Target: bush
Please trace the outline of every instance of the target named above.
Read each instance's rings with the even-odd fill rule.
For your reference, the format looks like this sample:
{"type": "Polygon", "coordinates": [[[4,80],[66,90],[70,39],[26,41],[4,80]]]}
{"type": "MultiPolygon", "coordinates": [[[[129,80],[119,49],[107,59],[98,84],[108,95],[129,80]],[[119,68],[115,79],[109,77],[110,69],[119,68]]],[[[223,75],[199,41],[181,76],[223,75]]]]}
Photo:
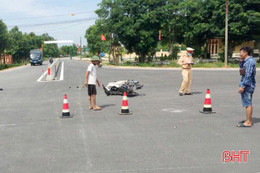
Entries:
{"type": "Polygon", "coordinates": [[[176,43],[173,47],[173,52],[171,56],[171,60],[177,59],[177,55],[179,51],[178,43],[177,45],[176,43]]]}
{"type": "Polygon", "coordinates": [[[0,70],[8,68],[8,65],[6,64],[0,64],[0,70]]]}
{"type": "Polygon", "coordinates": [[[222,62],[226,61],[225,60],[225,56],[224,53],[219,53],[220,58],[218,59],[222,62]]]}
{"type": "Polygon", "coordinates": [[[165,61],[167,58],[166,54],[165,56],[161,56],[159,59],[161,60],[159,61],[165,61]]]}
{"type": "Polygon", "coordinates": [[[20,64],[0,64],[0,70],[6,69],[9,68],[23,65],[23,63],[18,63],[20,64]]]}

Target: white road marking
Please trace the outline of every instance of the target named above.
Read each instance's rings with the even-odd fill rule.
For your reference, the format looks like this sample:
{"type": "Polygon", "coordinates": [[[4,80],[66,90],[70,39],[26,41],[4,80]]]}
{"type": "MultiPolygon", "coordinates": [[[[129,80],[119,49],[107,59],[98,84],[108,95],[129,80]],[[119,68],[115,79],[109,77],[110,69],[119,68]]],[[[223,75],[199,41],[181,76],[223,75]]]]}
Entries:
{"type": "Polygon", "coordinates": [[[182,109],[180,110],[181,109],[169,108],[165,108],[167,109],[163,109],[161,110],[165,112],[176,113],[181,113],[185,111],[187,111],[182,109]]]}
{"type": "Polygon", "coordinates": [[[41,82],[41,81],[46,74],[47,74],[47,69],[42,75],[37,81],[37,82],[41,82]]]}
{"type": "Polygon", "coordinates": [[[11,126],[15,126],[17,124],[4,124],[0,125],[0,127],[11,126]]]}
{"type": "MultiPolygon", "coordinates": [[[[60,79],[58,80],[42,81],[42,78],[43,80],[44,76],[48,76],[47,75],[48,70],[45,71],[42,75],[37,81],[38,82],[56,82],[64,80],[64,62],[63,60],[62,64],[60,76],[60,79]]],[[[57,59],[55,62],[56,64],[57,59]]]]}
{"type": "Polygon", "coordinates": [[[64,78],[64,62],[63,60],[62,65],[60,77],[61,82],[64,78]]]}
{"type": "MultiPolygon", "coordinates": [[[[47,69],[37,81],[38,82],[43,82],[41,81],[46,74],[47,74],[48,70],[47,69]]],[[[60,59],[56,59],[56,61],[52,63],[51,68],[56,62],[60,59]]]]}

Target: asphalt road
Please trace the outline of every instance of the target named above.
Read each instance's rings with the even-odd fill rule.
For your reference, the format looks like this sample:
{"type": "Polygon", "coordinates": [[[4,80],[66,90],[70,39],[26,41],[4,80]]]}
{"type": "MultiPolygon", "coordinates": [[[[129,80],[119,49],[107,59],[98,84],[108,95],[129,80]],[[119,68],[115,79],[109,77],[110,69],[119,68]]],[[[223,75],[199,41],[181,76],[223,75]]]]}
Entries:
{"type": "MultiPolygon", "coordinates": [[[[110,81],[129,79],[139,80],[145,87],[139,91],[140,96],[128,99],[130,111],[133,111],[133,115],[125,116],[117,115],[121,108],[122,96],[106,96],[101,87],[98,91],[97,102],[104,110],[98,112],[88,110],[87,88],[82,88],[88,63],[71,60],[65,60],[64,81],[36,82],[42,73],[42,69],[47,69],[46,61],[43,66],[26,66],[0,72],[0,88],[4,88],[0,93],[0,173],[7,173],[43,173],[69,173],[73,172],[92,173],[162,173],[185,172],[211,173],[216,172],[253,173],[260,172],[260,106],[260,97],[259,86],[257,86],[253,100],[254,107],[253,120],[255,125],[251,128],[236,128],[237,122],[245,118],[245,110],[241,105],[240,96],[237,92],[240,77],[237,71],[193,71],[192,91],[194,95],[179,97],[178,92],[182,79],[180,70],[117,69],[105,67],[98,69],[98,78],[105,85],[110,81]],[[227,151],[250,150],[247,163],[222,163],[222,152],[227,151]],[[198,112],[203,109],[205,94],[207,88],[211,89],[212,106],[216,114],[207,115],[198,112]],[[62,113],[63,95],[67,93],[70,111],[74,118],[63,119],[59,117],[62,113]]],[[[256,79],[260,81],[259,74],[256,79]]]]}

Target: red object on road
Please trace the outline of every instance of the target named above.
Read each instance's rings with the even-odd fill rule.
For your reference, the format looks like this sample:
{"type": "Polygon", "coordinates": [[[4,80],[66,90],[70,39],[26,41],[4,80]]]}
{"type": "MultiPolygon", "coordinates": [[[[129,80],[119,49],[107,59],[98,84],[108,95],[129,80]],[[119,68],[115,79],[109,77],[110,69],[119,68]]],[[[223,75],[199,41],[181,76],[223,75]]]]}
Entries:
{"type": "Polygon", "coordinates": [[[122,115],[130,115],[133,113],[129,111],[128,102],[127,98],[127,94],[125,91],[123,94],[122,106],[121,111],[119,114],[122,115]]]}
{"type": "Polygon", "coordinates": [[[207,89],[206,93],[206,97],[205,98],[203,111],[201,111],[199,112],[207,114],[216,113],[212,111],[211,98],[210,93],[210,89],[207,89]]]}
{"type": "Polygon", "coordinates": [[[48,75],[50,75],[50,67],[48,67],[48,75]]]}
{"type": "Polygon", "coordinates": [[[62,116],[63,117],[70,117],[69,105],[68,104],[67,96],[65,93],[64,98],[63,105],[62,116]]]}

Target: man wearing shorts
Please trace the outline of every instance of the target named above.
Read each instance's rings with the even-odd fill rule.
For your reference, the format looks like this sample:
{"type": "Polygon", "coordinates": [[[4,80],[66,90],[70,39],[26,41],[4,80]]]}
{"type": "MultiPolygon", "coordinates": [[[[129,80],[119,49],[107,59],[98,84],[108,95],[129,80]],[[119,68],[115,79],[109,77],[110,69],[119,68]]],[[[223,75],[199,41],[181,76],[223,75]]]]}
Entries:
{"type": "Polygon", "coordinates": [[[98,65],[100,60],[98,56],[93,56],[95,57],[92,57],[90,65],[89,65],[86,73],[86,77],[85,86],[88,87],[88,93],[89,103],[89,107],[90,111],[92,109],[97,110],[101,110],[101,107],[97,106],[96,103],[96,97],[97,93],[96,86],[97,83],[99,87],[101,87],[100,83],[97,78],[97,73],[95,65],[98,65]]]}
{"type": "Polygon", "coordinates": [[[252,49],[248,47],[242,47],[240,50],[240,56],[243,61],[244,61],[241,66],[240,69],[240,75],[242,76],[241,78],[239,91],[237,91],[241,94],[242,102],[242,106],[245,107],[246,107],[246,120],[242,121],[237,124],[237,127],[250,127],[253,125],[252,120],[252,114],[253,110],[252,103],[252,97],[255,89],[255,85],[256,81],[255,82],[256,68],[256,63],[252,56],[250,56],[252,52],[252,49]]]}

